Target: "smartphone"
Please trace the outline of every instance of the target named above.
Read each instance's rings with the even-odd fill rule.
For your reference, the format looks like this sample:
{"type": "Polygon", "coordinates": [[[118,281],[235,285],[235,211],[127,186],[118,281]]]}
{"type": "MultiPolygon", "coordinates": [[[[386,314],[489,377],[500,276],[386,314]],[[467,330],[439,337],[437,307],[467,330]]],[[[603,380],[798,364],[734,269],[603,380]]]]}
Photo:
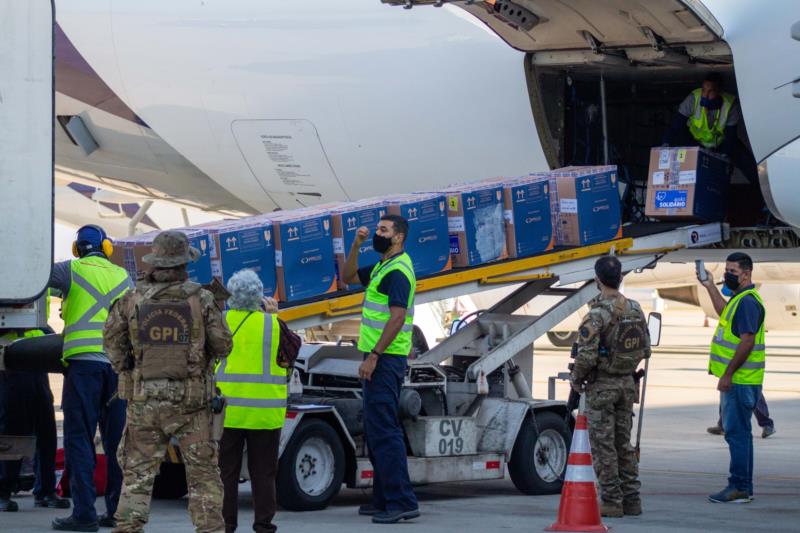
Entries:
{"type": "Polygon", "coordinates": [[[696,270],[697,268],[697,273],[699,281],[704,282],[707,280],[707,273],[704,264],[704,260],[695,260],[696,270]]]}

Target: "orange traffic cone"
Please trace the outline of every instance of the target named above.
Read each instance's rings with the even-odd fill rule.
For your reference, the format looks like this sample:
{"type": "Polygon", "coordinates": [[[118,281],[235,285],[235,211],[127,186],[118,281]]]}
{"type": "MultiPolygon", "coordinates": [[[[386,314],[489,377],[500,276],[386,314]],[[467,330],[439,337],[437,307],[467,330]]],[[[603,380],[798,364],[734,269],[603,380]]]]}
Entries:
{"type": "Polygon", "coordinates": [[[595,483],[595,476],[592,464],[592,457],[588,434],[586,416],[579,412],[572,441],[569,458],[562,490],[557,520],[545,531],[588,532],[607,532],[609,528],[602,524],[595,483]]]}

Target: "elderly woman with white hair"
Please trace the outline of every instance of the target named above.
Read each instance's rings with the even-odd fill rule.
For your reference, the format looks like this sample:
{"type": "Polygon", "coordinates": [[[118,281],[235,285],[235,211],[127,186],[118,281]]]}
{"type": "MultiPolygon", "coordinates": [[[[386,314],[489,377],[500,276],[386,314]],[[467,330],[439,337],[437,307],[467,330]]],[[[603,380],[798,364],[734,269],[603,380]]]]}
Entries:
{"type": "Polygon", "coordinates": [[[280,432],[284,422],[287,398],[287,363],[278,360],[281,329],[277,316],[278,304],[273,298],[263,298],[263,284],[253,270],[242,270],[232,276],[226,285],[230,296],[225,319],[233,334],[233,348],[229,356],[218,364],[216,371],[217,385],[227,400],[223,434],[220,444],[220,467],[224,490],[223,513],[227,533],[235,531],[237,527],[238,503],[238,486],[245,442],[248,450],[248,468],[251,480],[255,514],[253,529],[257,532],[272,532],[278,529],[271,523],[277,507],[275,480],[277,472],[280,432]]]}

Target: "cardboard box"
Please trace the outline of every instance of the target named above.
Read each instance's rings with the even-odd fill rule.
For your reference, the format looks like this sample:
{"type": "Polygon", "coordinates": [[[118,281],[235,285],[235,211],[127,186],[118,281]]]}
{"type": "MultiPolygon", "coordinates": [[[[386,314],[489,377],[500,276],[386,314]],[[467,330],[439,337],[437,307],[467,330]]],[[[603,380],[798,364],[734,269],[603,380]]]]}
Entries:
{"type": "Polygon", "coordinates": [[[277,293],[277,282],[275,260],[275,244],[273,224],[269,219],[249,217],[240,220],[220,222],[207,227],[210,237],[212,274],[226,285],[233,274],[243,269],[252,269],[263,283],[265,296],[275,297],[277,293]]]}
{"type": "MultiPolygon", "coordinates": [[[[388,213],[385,201],[375,200],[365,200],[337,207],[331,211],[333,234],[333,244],[336,261],[337,286],[341,289],[348,289],[347,285],[341,278],[340,274],[344,268],[346,257],[350,250],[358,228],[365,225],[373,234],[381,217],[388,213]]],[[[358,258],[358,267],[361,268],[376,264],[381,259],[381,255],[374,251],[371,238],[362,244],[358,258]]]]}
{"type": "Polygon", "coordinates": [[[417,278],[451,270],[450,246],[448,235],[448,218],[446,208],[446,197],[440,193],[417,193],[387,198],[386,203],[388,213],[403,216],[409,222],[409,234],[406,239],[405,250],[411,258],[417,278]]]}
{"type": "Polygon", "coordinates": [[[506,181],[503,188],[504,198],[504,211],[508,256],[514,258],[520,258],[534,255],[552,249],[555,243],[551,212],[550,187],[548,178],[525,177],[506,181]]]}
{"type": "MultiPolygon", "coordinates": [[[[555,243],[559,246],[583,246],[620,238],[622,234],[621,215],[616,166],[603,166],[569,167],[549,172],[551,206],[551,216],[555,230],[555,243]]],[[[536,177],[542,174],[532,175],[536,177]]]]}
{"type": "Polygon", "coordinates": [[[495,180],[483,183],[457,185],[444,189],[447,199],[448,222],[450,239],[451,254],[454,266],[459,267],[473,266],[497,260],[508,258],[505,230],[503,202],[503,186],[495,180]]]}
{"type": "MultiPolygon", "coordinates": [[[[145,234],[119,239],[115,243],[116,252],[112,255],[113,261],[127,270],[132,278],[136,280],[143,276],[145,270],[148,265],[142,261],[142,257],[152,252],[152,242],[161,231],[154,231],[145,234]],[[116,255],[121,251],[121,255],[116,255]]],[[[203,284],[210,283],[212,278],[211,257],[211,247],[208,232],[205,228],[177,228],[176,231],[181,231],[187,235],[190,245],[200,251],[200,256],[197,261],[187,264],[187,271],[189,275],[189,280],[203,284]]]]}
{"type": "Polygon", "coordinates": [[[276,272],[279,301],[294,302],[336,291],[335,263],[330,214],[320,209],[309,208],[292,211],[272,213],[268,217],[273,220],[276,272]]]}
{"type": "Polygon", "coordinates": [[[672,148],[652,148],[650,160],[645,210],[645,215],[662,220],[720,221],[724,220],[729,181],[727,163],[717,155],[697,147],[676,147],[672,148]]]}

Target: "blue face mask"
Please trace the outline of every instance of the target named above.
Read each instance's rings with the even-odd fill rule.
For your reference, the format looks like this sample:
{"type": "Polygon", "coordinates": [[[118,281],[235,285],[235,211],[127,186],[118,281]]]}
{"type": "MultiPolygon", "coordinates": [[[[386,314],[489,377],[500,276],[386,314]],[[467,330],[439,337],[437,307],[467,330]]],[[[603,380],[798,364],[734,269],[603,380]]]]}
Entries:
{"type": "Polygon", "coordinates": [[[712,100],[706,97],[701,96],[700,105],[708,109],[715,110],[721,108],[722,104],[722,98],[717,98],[712,100]]]}

